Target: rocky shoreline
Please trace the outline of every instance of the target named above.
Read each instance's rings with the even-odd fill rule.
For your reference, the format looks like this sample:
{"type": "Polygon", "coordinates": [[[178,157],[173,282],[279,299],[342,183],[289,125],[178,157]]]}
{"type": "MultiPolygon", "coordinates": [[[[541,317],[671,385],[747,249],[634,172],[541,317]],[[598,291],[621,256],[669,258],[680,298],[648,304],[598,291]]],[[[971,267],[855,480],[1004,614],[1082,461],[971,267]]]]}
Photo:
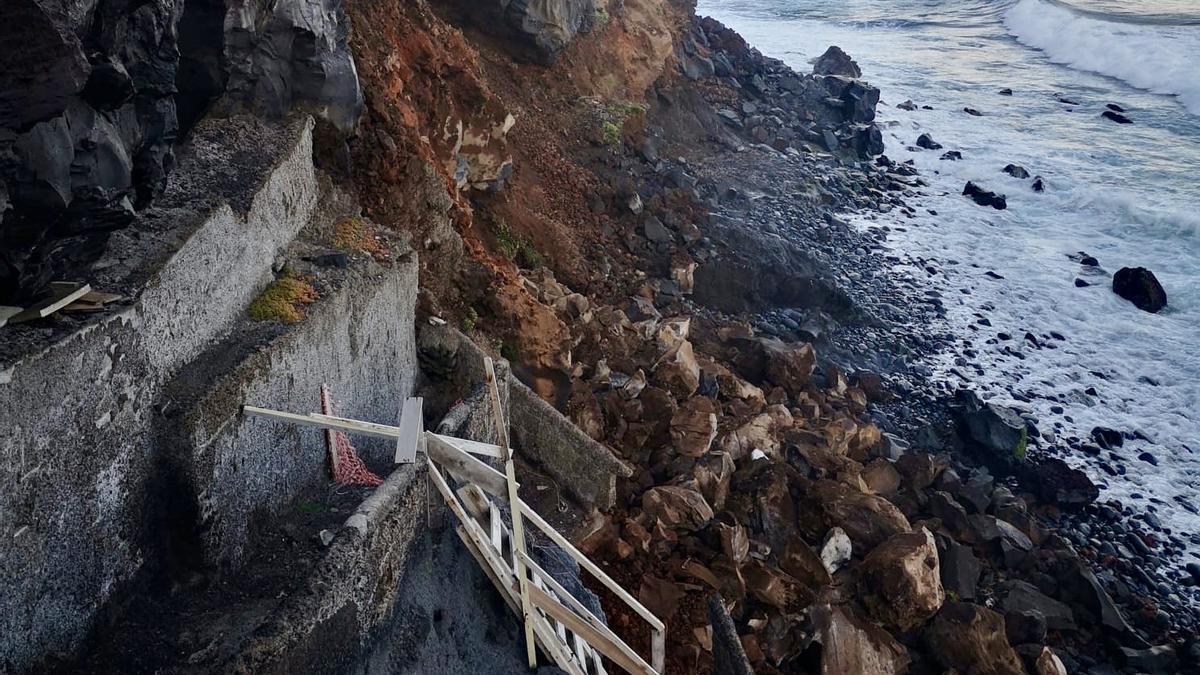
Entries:
{"type": "MultiPolygon", "coordinates": [[[[853,64],[833,48],[815,69],[825,75],[797,76],[779,62],[762,57],[713,21],[700,20],[694,34],[712,63],[717,87],[703,89],[724,127],[709,134],[719,148],[709,153],[646,148],[671,145],[681,96],[654,119],[663,123],[630,153],[654,169],[635,190],[641,203],[649,193],[686,187],[710,209],[697,237],[662,212],[639,213],[628,247],[640,254],[651,277],[625,313],[658,342],[647,360],[598,336],[575,347],[578,363],[604,358],[583,387],[574,387],[568,408],[580,426],[605,439],[641,470],[624,490],[626,506],[587,542],[622,573],[660,613],[694,626],[706,610],[693,596],[716,592],[723,598],[756,672],[792,672],[820,662],[823,672],[924,672],[948,667],[970,672],[1173,672],[1198,664],[1196,604],[1185,594],[1189,581],[1154,564],[1179,559],[1184,543],[1147,517],[1101,502],[1091,480],[1041,448],[1034,422],[931,378],[922,356],[951,347],[955,337],[915,331],[941,314],[940,296],[883,246],[889,227],[863,228],[846,224],[841,213],[917,215],[923,183],[911,167],[872,156],[869,113],[846,101],[879,99],[849,68],[839,77],[825,61],[853,64]],[[843,93],[815,103],[790,78],[826,86],[832,78],[843,93]],[[827,99],[843,101],[841,120],[815,120],[827,99]],[[696,382],[689,382],[680,344],[695,354],[696,382]],[[731,102],[720,88],[722,78],[739,82],[731,102]],[[868,91],[845,95],[848,81],[868,91]],[[696,267],[680,262],[682,248],[696,267]]],[[[682,669],[701,666],[714,638],[698,630],[673,634],[672,653],[682,669]]],[[[709,71],[684,61],[685,76],[709,71]]]]}

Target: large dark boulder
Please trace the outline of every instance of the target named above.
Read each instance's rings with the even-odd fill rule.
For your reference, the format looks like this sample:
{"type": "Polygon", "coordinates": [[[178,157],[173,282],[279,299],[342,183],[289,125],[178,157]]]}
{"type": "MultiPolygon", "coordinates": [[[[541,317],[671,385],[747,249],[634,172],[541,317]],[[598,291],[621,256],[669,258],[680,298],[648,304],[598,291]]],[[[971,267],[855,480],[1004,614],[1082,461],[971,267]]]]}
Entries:
{"type": "Polygon", "coordinates": [[[820,75],[835,75],[855,79],[861,77],[861,70],[855,61],[838,46],[830,46],[825,53],[814,61],[813,74],[820,75]]]}
{"type": "Polygon", "coordinates": [[[227,97],[244,107],[269,117],[279,117],[293,110],[305,110],[316,114],[345,134],[354,130],[364,103],[352,56],[347,45],[349,23],[342,11],[342,0],[245,0],[241,3],[226,0],[229,5],[224,24],[225,64],[228,72],[227,97]]]}
{"type": "Polygon", "coordinates": [[[968,181],[963,190],[962,194],[969,197],[977,204],[981,206],[990,206],[998,210],[1003,210],[1007,208],[1006,196],[983,188],[971,181],[968,181]]]}
{"type": "Polygon", "coordinates": [[[993,464],[1010,467],[1025,460],[1028,438],[1028,432],[1024,421],[1013,409],[982,401],[973,391],[963,390],[957,395],[956,412],[965,436],[981,454],[993,464]]]}
{"type": "Polygon", "coordinates": [[[172,94],[178,53],[175,28],[183,4],[174,0],[150,0],[133,4],[114,0],[13,0],[5,3],[0,30],[0,220],[0,304],[26,304],[54,278],[79,278],[81,269],[101,255],[109,233],[132,222],[136,208],[160,192],[173,161],[172,146],[178,134],[172,94]]]}
{"type": "Polygon", "coordinates": [[[1167,305],[1167,294],[1155,276],[1150,270],[1141,267],[1135,268],[1126,267],[1119,270],[1113,277],[1112,288],[1113,292],[1136,305],[1140,309],[1155,314],[1167,305]]]}

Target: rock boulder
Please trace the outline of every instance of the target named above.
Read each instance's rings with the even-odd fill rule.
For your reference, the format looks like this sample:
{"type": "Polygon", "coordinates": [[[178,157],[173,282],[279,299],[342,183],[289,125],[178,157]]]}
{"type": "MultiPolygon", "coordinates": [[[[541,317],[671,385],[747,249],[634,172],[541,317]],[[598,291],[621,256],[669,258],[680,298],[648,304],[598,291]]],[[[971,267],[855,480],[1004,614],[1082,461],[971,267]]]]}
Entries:
{"type": "Polygon", "coordinates": [[[835,75],[855,79],[861,77],[861,70],[855,61],[838,46],[830,46],[827,51],[814,61],[813,74],[820,75],[835,75]]]}
{"type": "Polygon", "coordinates": [[[946,598],[940,578],[939,558],[933,535],[926,529],[922,528],[918,531],[897,534],[875,548],[857,569],[859,597],[873,617],[884,625],[906,632],[922,624],[939,610],[946,598]]]}
{"type": "Polygon", "coordinates": [[[931,656],[945,668],[978,675],[1024,675],[1025,671],[1018,655],[1009,644],[1005,635],[1005,624],[1003,618],[995,612],[977,605],[961,602],[946,602],[924,635],[931,656]]]}
{"type": "Polygon", "coordinates": [[[1167,305],[1167,294],[1151,270],[1142,267],[1134,268],[1125,267],[1113,275],[1112,289],[1117,295],[1131,302],[1140,309],[1155,314],[1167,305]]]}

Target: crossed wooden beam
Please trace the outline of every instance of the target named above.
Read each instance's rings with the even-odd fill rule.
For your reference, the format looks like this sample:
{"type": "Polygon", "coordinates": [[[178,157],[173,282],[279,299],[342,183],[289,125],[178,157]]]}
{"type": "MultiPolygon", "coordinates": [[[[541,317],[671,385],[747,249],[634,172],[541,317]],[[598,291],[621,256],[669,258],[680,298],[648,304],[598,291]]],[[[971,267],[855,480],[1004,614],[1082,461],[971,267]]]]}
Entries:
{"type": "Polygon", "coordinates": [[[398,427],[315,413],[299,414],[244,405],[244,414],[286,423],[396,440],[395,464],[413,463],[421,451],[427,456],[430,479],[460,523],[456,532],[495,585],[511,609],[523,619],[529,668],[537,668],[537,644],[562,669],[572,675],[606,675],[601,655],[631,674],[662,675],[665,663],[665,625],[521,499],[492,359],[485,359],[485,372],[490,394],[491,411],[499,442],[492,444],[424,431],[421,397],[405,399],[398,427]],[[537,563],[527,552],[524,525],[527,520],[651,626],[651,666],[537,563]],[[505,522],[497,502],[509,504],[511,526],[505,522]],[[453,491],[443,472],[452,476],[461,487],[453,491]],[[504,462],[504,473],[488,464],[487,460],[504,462]]]}

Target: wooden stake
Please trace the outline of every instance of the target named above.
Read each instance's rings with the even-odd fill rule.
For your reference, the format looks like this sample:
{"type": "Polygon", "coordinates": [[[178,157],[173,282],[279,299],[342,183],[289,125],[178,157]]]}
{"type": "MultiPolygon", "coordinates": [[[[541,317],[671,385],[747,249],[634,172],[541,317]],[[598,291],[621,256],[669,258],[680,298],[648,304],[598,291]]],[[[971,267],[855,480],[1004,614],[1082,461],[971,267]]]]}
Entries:
{"type": "Polygon", "coordinates": [[[423,397],[412,397],[405,400],[402,407],[394,464],[405,464],[415,462],[416,455],[424,438],[423,431],[423,397]]]}
{"type": "MultiPolygon", "coordinates": [[[[327,446],[331,469],[331,475],[335,476],[339,475],[339,459],[337,451],[335,433],[333,429],[325,428],[323,432],[327,446]]],[[[329,390],[326,384],[322,384],[320,390],[321,410],[324,415],[332,415],[332,405],[329,390]]]]}
{"type": "Polygon", "coordinates": [[[537,662],[532,606],[529,595],[529,583],[526,567],[519,554],[526,553],[524,533],[520,508],[516,505],[520,503],[512,451],[509,444],[508,429],[505,423],[493,361],[490,357],[485,357],[485,373],[491,396],[493,420],[497,433],[497,441],[501,448],[502,456],[505,461],[505,471],[508,484],[510,510],[512,517],[513,539],[512,543],[514,551],[518,552],[515,562],[515,570],[520,587],[521,601],[527,646],[528,668],[536,670],[537,662]]]}

